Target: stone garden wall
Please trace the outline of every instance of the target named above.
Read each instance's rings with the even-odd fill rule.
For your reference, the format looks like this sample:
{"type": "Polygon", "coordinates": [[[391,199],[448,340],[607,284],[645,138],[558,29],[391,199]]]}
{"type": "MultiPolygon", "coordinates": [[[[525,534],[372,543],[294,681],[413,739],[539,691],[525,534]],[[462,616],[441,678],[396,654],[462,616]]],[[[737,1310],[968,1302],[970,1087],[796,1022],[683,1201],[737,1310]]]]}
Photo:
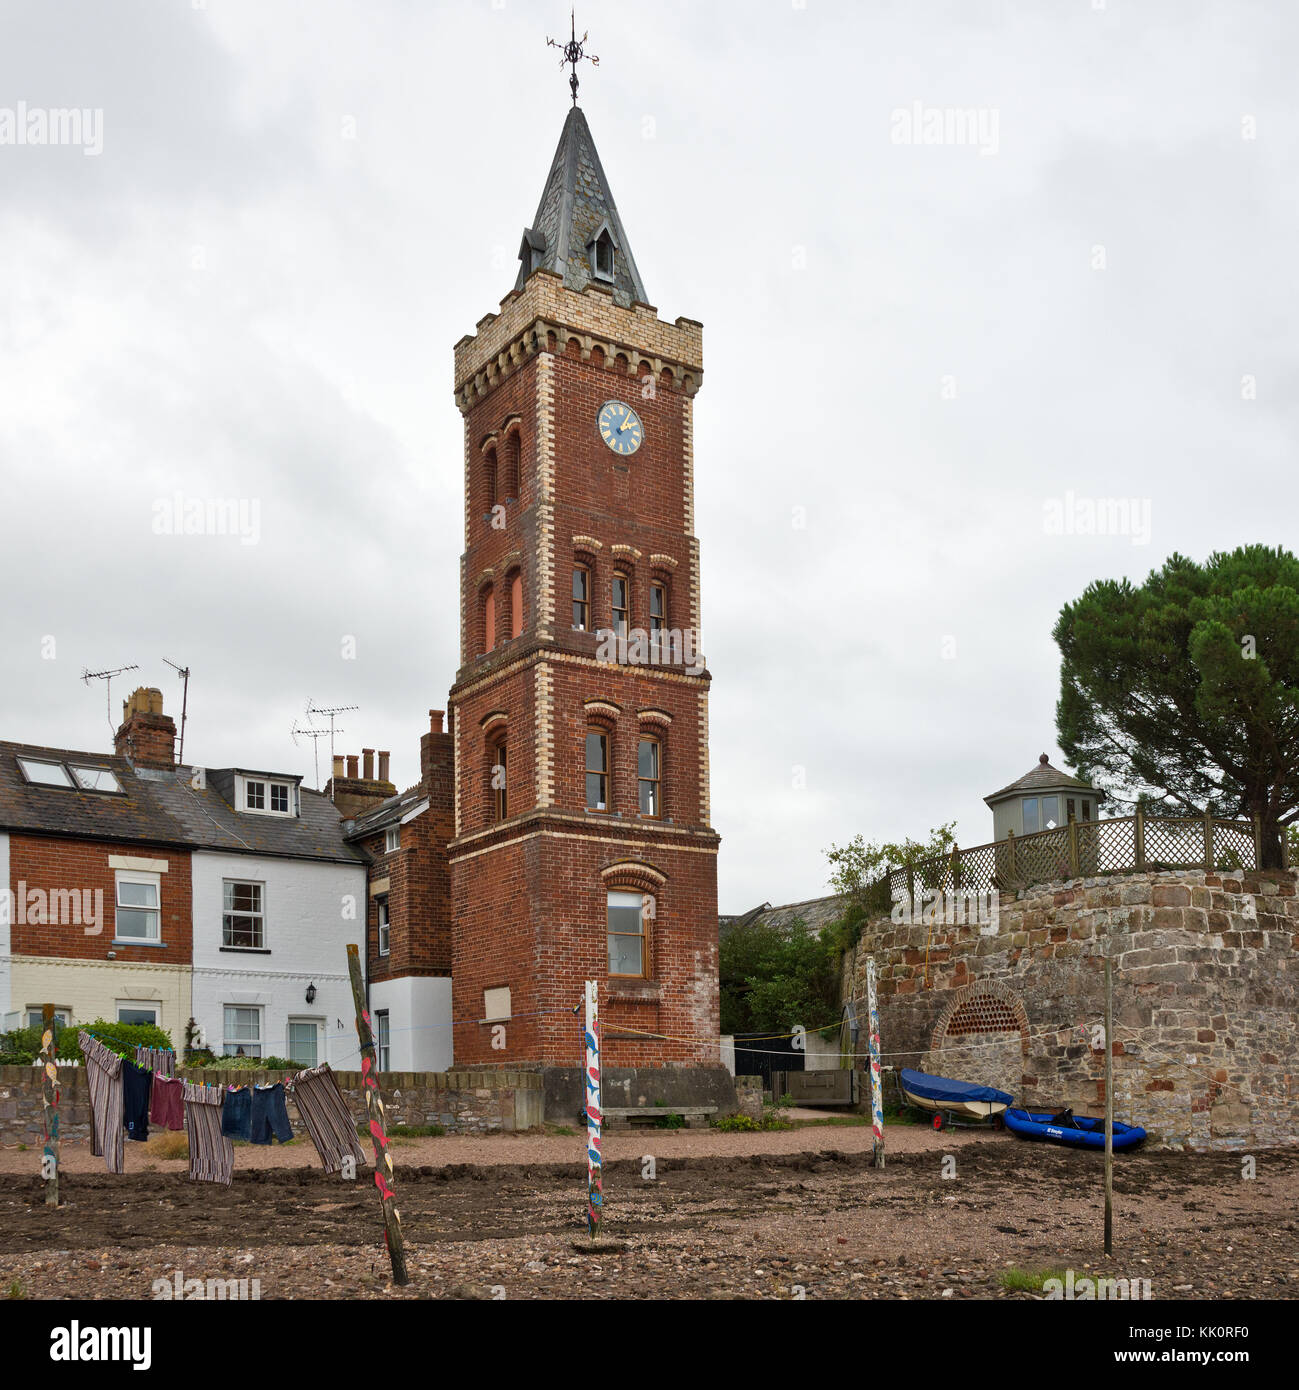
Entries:
{"type": "MultiPolygon", "coordinates": [[[[477,1133],[526,1130],[542,1124],[544,1096],[541,1074],[501,1070],[488,1072],[386,1073],[379,1078],[389,1126],[422,1127],[440,1125],[449,1133],[477,1133]]],[[[0,1143],[39,1145],[42,1131],[41,1070],[36,1066],[0,1066],[0,1143]]],[[[60,1131],[63,1140],[89,1141],[90,1114],[84,1066],[60,1066],[60,1131]]],[[[287,1080],[292,1073],[234,1069],[227,1071],[205,1070],[188,1074],[192,1080],[221,1085],[243,1085],[287,1080]]],[[[365,1107],[359,1071],[335,1073],[357,1123],[364,1123],[365,1107]]],[[[287,1107],[295,1133],[306,1135],[291,1099],[287,1107]]]]}
{"type": "MultiPolygon", "coordinates": [[[[857,948],[844,958],[844,991],[865,1018],[865,962],[875,954],[884,1066],[907,1066],[1000,1087],[1031,1109],[1073,1107],[1078,1114],[1103,1114],[1103,950],[1110,948],[1114,963],[1115,1033],[1115,1118],[1147,1127],[1155,1144],[1215,1149],[1299,1143],[1299,899],[1292,871],[1213,873],[1198,870],[1087,878],[1044,884],[999,898],[995,921],[953,924],[875,920],[865,924],[857,948]]],[[[864,1028],[856,1051],[866,1051],[864,1028]]]]}

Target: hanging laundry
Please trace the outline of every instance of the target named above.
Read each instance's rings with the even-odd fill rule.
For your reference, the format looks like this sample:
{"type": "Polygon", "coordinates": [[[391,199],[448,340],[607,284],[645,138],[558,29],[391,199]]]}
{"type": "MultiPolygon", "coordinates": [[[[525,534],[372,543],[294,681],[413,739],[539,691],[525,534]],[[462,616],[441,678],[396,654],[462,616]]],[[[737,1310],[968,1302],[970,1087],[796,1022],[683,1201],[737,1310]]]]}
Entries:
{"type": "Polygon", "coordinates": [[[183,1098],[185,1090],[181,1081],[155,1073],[153,1080],[151,1105],[149,1117],[152,1124],[168,1130],[177,1131],[185,1129],[183,1098]]]}
{"type": "Polygon", "coordinates": [[[175,1078],[175,1052],[169,1048],[148,1047],[137,1045],[135,1051],[135,1060],[137,1065],[147,1069],[154,1074],[160,1074],[168,1078],[175,1078]]]}
{"type": "Polygon", "coordinates": [[[134,1141],[146,1141],[148,1137],[149,1110],[153,1072],[125,1058],[122,1063],[123,1121],[129,1138],[134,1141]]]}
{"type": "Polygon", "coordinates": [[[86,1063],[86,1076],[92,1114],[92,1154],[104,1157],[108,1172],[120,1173],[124,1171],[122,1059],[82,1029],[79,1033],[79,1046],[86,1063]]]}
{"type": "Polygon", "coordinates": [[[326,1172],[342,1171],[344,1157],[351,1157],[358,1166],[364,1163],[364,1153],[359,1142],[353,1118],[339,1089],[336,1078],[327,1062],[298,1073],[288,1084],[303,1123],[322,1160],[326,1172]]]}
{"type": "Polygon", "coordinates": [[[189,1176],[192,1180],[214,1182],[230,1185],[233,1171],[233,1145],[222,1133],[223,1094],[221,1088],[185,1083],[183,1087],[184,1111],[190,1162],[189,1176]]]}
{"type": "Polygon", "coordinates": [[[250,1088],[246,1086],[238,1088],[231,1087],[227,1090],[222,1109],[221,1124],[222,1134],[230,1139],[241,1139],[247,1141],[251,1139],[251,1122],[252,1104],[250,1088]]]}
{"type": "Polygon", "coordinates": [[[254,1086],[252,1093],[251,1114],[251,1143],[259,1145],[270,1145],[273,1137],[284,1144],[293,1138],[293,1131],[287,1113],[283,1083],[254,1086]]]}

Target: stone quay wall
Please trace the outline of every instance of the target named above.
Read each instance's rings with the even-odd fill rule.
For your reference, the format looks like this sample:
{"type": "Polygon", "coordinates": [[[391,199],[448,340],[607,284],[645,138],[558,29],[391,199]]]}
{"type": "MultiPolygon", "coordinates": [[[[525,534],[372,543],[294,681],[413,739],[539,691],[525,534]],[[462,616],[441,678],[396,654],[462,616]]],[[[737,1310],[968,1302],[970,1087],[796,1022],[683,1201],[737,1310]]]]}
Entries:
{"type": "MultiPolygon", "coordinates": [[[[866,957],[876,958],[883,1063],[996,1086],[1030,1109],[1073,1108],[1077,1114],[1104,1114],[1104,951],[1114,959],[1114,1118],[1146,1127],[1155,1145],[1205,1150],[1288,1145],[1299,1142],[1299,903],[1295,871],[1191,871],[1105,876],[1052,882],[1001,895],[990,921],[966,923],[872,919],[843,961],[843,990],[865,1025],[866,957]]],[[[867,1051],[867,1029],[862,1025],[857,1053],[867,1051]]]]}

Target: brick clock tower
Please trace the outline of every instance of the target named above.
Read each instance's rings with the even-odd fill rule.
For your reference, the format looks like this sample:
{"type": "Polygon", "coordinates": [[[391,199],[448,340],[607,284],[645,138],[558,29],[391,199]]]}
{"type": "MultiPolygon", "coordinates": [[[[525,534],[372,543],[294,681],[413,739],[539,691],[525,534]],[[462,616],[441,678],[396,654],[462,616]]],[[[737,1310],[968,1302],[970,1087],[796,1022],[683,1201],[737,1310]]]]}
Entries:
{"type": "Polygon", "coordinates": [[[650,303],[583,112],[575,104],[568,114],[532,226],[524,230],[515,288],[455,348],[455,393],[465,430],[465,546],[460,573],[461,657],[452,695],[455,781],[454,837],[448,848],[453,922],[453,996],[456,1065],[575,1067],[583,1055],[578,1006],[586,978],[598,981],[606,1066],[719,1068],[717,834],[709,825],[708,674],[699,651],[700,567],[694,513],[692,405],[702,377],[702,325],[686,318],[664,323],[650,303]]]}

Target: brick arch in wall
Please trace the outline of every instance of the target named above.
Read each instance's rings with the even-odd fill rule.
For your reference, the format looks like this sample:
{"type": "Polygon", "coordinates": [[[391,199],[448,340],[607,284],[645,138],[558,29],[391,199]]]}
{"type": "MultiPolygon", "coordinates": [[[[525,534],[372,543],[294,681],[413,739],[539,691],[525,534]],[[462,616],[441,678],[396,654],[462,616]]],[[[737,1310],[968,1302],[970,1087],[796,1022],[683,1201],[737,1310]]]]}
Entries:
{"type": "Polygon", "coordinates": [[[1019,1034],[1021,1055],[1028,1055],[1028,1019],[1022,996],[1001,982],[989,981],[969,984],[956,990],[935,1027],[931,1039],[931,1052],[937,1052],[945,1047],[959,1046],[989,1035],[1019,1034]]]}

